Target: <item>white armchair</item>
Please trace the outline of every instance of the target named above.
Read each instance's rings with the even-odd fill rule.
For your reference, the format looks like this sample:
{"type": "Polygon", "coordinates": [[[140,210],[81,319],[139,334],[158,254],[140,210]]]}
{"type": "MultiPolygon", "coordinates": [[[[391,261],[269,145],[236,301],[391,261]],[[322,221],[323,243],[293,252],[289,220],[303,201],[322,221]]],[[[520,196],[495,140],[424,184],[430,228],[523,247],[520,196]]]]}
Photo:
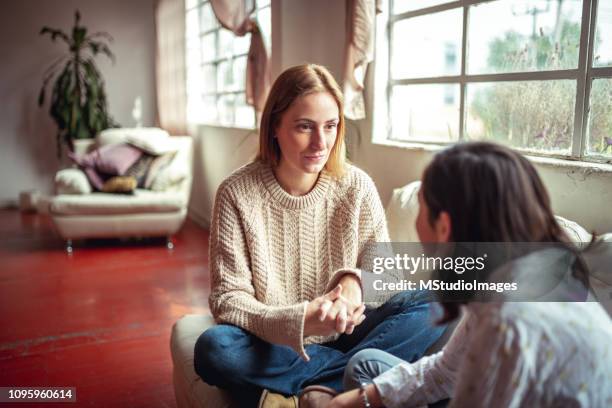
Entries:
{"type": "MultiPolygon", "coordinates": [[[[170,237],[179,230],[186,218],[192,178],[192,139],[186,136],[166,136],[163,140],[165,150],[178,152],[167,166],[160,170],[159,183],[150,190],[136,189],[133,194],[112,194],[100,192],[92,192],[87,184],[85,174],[78,169],[63,170],[56,176],[56,190],[59,194],[52,198],[49,209],[52,218],[61,237],[66,240],[66,250],[72,253],[72,240],[84,238],[138,237],[163,236],[167,238],[167,245],[170,249],[174,246],[170,237]]],[[[96,138],[96,145],[101,146],[111,143],[122,143],[127,136],[115,131],[111,138],[96,138]]]]}

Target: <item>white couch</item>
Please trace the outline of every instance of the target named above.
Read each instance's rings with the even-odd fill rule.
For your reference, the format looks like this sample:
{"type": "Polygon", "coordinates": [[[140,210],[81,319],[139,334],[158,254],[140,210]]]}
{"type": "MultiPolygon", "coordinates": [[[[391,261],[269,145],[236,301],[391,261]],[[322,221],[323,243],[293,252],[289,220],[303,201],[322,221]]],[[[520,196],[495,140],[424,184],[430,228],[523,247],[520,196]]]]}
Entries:
{"type": "MultiPolygon", "coordinates": [[[[80,191],[66,191],[65,186],[56,185],[56,189],[60,193],[51,199],[49,211],[57,230],[66,243],[66,250],[72,253],[72,240],[84,238],[151,237],[157,236],[166,237],[169,249],[173,247],[171,236],[179,230],[186,218],[192,179],[192,139],[187,136],[168,136],[157,140],[163,142],[165,151],[176,151],[173,160],[159,172],[167,182],[155,190],[136,189],[134,194],[113,194],[87,191],[86,175],[78,169],[70,169],[73,184],[81,184],[80,191]]],[[[107,144],[124,142],[127,136],[115,130],[110,137],[97,137],[95,147],[107,144]]],[[[56,177],[56,184],[60,178],[56,177]]]]}
{"type": "MultiPolygon", "coordinates": [[[[200,408],[211,407],[230,408],[239,407],[231,399],[229,394],[215,387],[211,387],[202,381],[195,372],[193,363],[195,343],[200,334],[214,323],[211,316],[190,314],[182,317],[173,326],[170,344],[174,368],[173,376],[176,400],[179,408],[200,408]]],[[[395,242],[418,242],[415,224],[416,217],[418,213],[418,201],[417,194],[421,183],[417,181],[395,190],[386,210],[391,240],[395,242]]],[[[589,242],[592,236],[577,223],[558,217],[560,224],[576,242],[589,242]]],[[[606,238],[612,240],[612,234],[607,234],[606,238]]]]}

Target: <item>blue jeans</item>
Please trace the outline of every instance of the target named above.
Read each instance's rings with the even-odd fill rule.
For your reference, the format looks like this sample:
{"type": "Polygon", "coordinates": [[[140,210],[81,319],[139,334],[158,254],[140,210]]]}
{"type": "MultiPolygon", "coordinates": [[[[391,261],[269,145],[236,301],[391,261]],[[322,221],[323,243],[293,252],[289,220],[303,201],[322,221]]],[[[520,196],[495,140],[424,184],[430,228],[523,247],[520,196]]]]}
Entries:
{"type": "MultiPolygon", "coordinates": [[[[345,390],[350,390],[358,388],[363,384],[371,384],[375,378],[405,361],[384,351],[376,349],[365,349],[355,354],[350,360],[345,370],[343,382],[345,390]]],[[[447,406],[450,401],[448,398],[428,405],[429,408],[443,408],[447,406]]]]}
{"type": "Polygon", "coordinates": [[[198,339],[195,346],[194,364],[196,373],[207,383],[230,391],[243,406],[255,406],[263,388],[285,395],[296,395],[306,386],[316,384],[328,386],[341,393],[344,369],[352,356],[362,350],[372,348],[384,350],[400,359],[412,362],[420,358],[445,330],[445,326],[436,326],[431,320],[429,312],[429,295],[424,292],[403,292],[396,295],[378,308],[365,310],[366,320],[349,335],[342,335],[334,342],[307,345],[305,349],[311,360],[307,363],[290,347],[268,343],[240,328],[232,325],[220,324],[205,331],[198,339]]]}

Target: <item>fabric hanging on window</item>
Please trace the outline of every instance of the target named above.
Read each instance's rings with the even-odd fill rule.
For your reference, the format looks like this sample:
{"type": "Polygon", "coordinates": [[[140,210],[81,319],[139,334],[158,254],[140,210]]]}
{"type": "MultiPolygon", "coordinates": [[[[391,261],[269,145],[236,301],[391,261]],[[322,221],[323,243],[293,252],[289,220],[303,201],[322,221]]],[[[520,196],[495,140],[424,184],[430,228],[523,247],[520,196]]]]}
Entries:
{"type": "Polygon", "coordinates": [[[255,4],[254,0],[211,0],[211,4],[215,15],[220,24],[225,28],[231,31],[238,36],[243,36],[250,32],[251,37],[246,70],[246,102],[254,107],[256,112],[261,113],[264,107],[268,92],[271,85],[270,61],[261,32],[256,21],[249,17],[255,9],[255,4]]]}
{"type": "Polygon", "coordinates": [[[186,108],[187,101],[186,88],[186,70],[185,7],[184,0],[156,0],[156,61],[157,121],[159,126],[174,135],[188,135],[186,108]]]}
{"type": "Polygon", "coordinates": [[[346,23],[346,47],[344,77],[345,116],[350,119],[362,119],[366,117],[364,96],[363,94],[365,77],[368,65],[373,59],[375,19],[377,13],[381,13],[381,0],[346,0],[346,7],[347,16],[346,23]]]}

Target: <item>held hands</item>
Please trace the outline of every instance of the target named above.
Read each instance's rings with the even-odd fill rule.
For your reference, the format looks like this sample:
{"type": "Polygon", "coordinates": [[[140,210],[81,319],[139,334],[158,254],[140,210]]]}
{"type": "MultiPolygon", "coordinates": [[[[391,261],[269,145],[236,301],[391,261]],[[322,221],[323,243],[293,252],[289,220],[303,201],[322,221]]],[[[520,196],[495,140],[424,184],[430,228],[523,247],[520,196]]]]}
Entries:
{"type": "Polygon", "coordinates": [[[362,302],[361,288],[358,279],[351,275],[345,275],[334,289],[325,295],[316,298],[308,304],[306,311],[304,334],[305,336],[316,335],[325,336],[340,333],[351,334],[356,326],[362,323],[365,318],[364,312],[365,306],[362,302]]]}

